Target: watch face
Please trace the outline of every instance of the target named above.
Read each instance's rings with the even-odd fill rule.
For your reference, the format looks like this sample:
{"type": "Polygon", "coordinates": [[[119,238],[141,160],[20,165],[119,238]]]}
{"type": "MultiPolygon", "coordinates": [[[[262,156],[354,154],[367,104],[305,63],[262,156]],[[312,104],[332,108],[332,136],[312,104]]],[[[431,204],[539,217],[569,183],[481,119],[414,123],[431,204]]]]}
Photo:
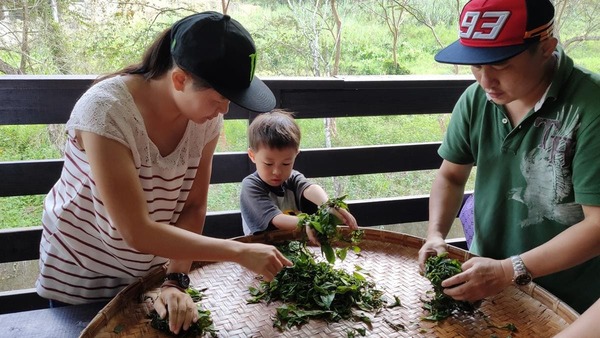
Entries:
{"type": "Polygon", "coordinates": [[[181,288],[186,289],[188,288],[190,283],[190,279],[188,275],[184,273],[171,273],[166,276],[166,280],[171,280],[177,282],[177,283],[181,288]]]}
{"type": "Polygon", "coordinates": [[[186,289],[188,288],[190,283],[190,279],[188,275],[181,273],[183,274],[179,274],[178,279],[179,284],[182,288],[186,289]]]}
{"type": "Polygon", "coordinates": [[[515,284],[522,286],[529,284],[532,280],[531,275],[527,274],[523,274],[518,276],[514,279],[515,284]]]}

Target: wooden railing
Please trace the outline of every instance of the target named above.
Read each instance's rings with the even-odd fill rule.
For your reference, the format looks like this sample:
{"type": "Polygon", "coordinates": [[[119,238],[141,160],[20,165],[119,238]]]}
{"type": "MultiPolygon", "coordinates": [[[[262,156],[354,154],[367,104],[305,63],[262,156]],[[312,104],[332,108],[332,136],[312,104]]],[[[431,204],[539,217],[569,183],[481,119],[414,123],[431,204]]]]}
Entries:
{"type": "MultiPolygon", "coordinates": [[[[294,110],[297,119],[316,118],[449,113],[461,93],[474,79],[466,77],[423,77],[402,76],[386,78],[361,77],[345,78],[292,79],[265,79],[266,83],[275,93],[279,107],[294,110]]],[[[294,167],[310,178],[412,171],[437,169],[442,161],[437,154],[438,142],[428,143],[403,144],[303,150],[294,167]]],[[[0,125],[55,124],[65,123],[76,100],[91,84],[93,77],[51,76],[7,76],[0,79],[0,125]]],[[[0,162],[0,197],[46,194],[60,175],[63,160],[28,160],[12,162],[0,162]]],[[[360,226],[371,226],[426,221],[428,217],[428,196],[404,196],[395,198],[380,198],[348,202],[360,226]]],[[[42,228],[38,225],[23,224],[24,228],[12,230],[0,230],[0,263],[39,259],[39,244],[42,228]]],[[[211,184],[232,183],[238,182],[255,170],[245,152],[215,154],[211,184]]],[[[204,235],[222,238],[228,238],[242,235],[240,211],[208,212],[204,235]]],[[[13,312],[47,307],[47,301],[39,297],[33,289],[0,292],[0,313],[13,312]]],[[[233,104],[225,119],[251,119],[256,115],[233,104]]],[[[460,240],[453,244],[464,247],[464,241],[460,240]]]]}

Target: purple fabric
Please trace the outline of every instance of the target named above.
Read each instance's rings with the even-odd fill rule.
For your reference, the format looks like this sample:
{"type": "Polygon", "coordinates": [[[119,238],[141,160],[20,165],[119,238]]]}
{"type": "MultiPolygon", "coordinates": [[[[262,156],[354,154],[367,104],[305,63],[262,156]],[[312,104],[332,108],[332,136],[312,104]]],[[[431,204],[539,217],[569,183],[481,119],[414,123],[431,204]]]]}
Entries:
{"type": "Polygon", "coordinates": [[[464,203],[464,204],[459,214],[459,218],[462,224],[463,229],[465,236],[468,249],[470,246],[473,238],[474,232],[474,196],[475,195],[471,194],[464,203]]]}

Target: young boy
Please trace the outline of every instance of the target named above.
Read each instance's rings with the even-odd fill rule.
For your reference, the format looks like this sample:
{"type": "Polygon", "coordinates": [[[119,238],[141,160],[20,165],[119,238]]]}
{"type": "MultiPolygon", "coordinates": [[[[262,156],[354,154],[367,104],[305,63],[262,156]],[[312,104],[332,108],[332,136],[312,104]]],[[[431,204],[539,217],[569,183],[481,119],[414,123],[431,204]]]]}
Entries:
{"type": "MultiPolygon", "coordinates": [[[[299,152],[301,133],[299,128],[291,114],[280,110],[275,110],[268,113],[260,114],[250,125],[248,131],[249,146],[248,153],[249,157],[256,166],[256,172],[246,177],[242,182],[240,200],[244,234],[248,235],[276,229],[291,230],[297,229],[298,219],[297,214],[301,212],[312,213],[316,211],[316,207],[326,202],[329,198],[327,194],[319,185],[310,183],[303,174],[293,169],[295,159],[299,152]]],[[[346,210],[340,209],[331,211],[353,230],[358,228],[355,218],[346,210]]],[[[316,238],[312,231],[307,231],[310,241],[316,244],[316,238]]]]}

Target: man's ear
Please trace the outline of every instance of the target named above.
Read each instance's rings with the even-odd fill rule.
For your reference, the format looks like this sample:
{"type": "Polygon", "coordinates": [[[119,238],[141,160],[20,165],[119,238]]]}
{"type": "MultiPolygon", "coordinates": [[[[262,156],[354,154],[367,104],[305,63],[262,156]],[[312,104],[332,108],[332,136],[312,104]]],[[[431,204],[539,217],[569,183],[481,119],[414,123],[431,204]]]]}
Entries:
{"type": "Polygon", "coordinates": [[[541,45],[543,55],[547,58],[551,57],[555,50],[558,44],[558,40],[554,37],[550,37],[550,38],[542,42],[541,45]]]}
{"type": "Polygon", "coordinates": [[[248,155],[252,162],[256,164],[255,155],[254,151],[250,148],[248,148],[248,155]]]}
{"type": "Polygon", "coordinates": [[[185,87],[185,86],[188,76],[181,68],[177,67],[172,71],[171,76],[172,82],[175,89],[175,90],[179,91],[183,91],[185,87]]]}

